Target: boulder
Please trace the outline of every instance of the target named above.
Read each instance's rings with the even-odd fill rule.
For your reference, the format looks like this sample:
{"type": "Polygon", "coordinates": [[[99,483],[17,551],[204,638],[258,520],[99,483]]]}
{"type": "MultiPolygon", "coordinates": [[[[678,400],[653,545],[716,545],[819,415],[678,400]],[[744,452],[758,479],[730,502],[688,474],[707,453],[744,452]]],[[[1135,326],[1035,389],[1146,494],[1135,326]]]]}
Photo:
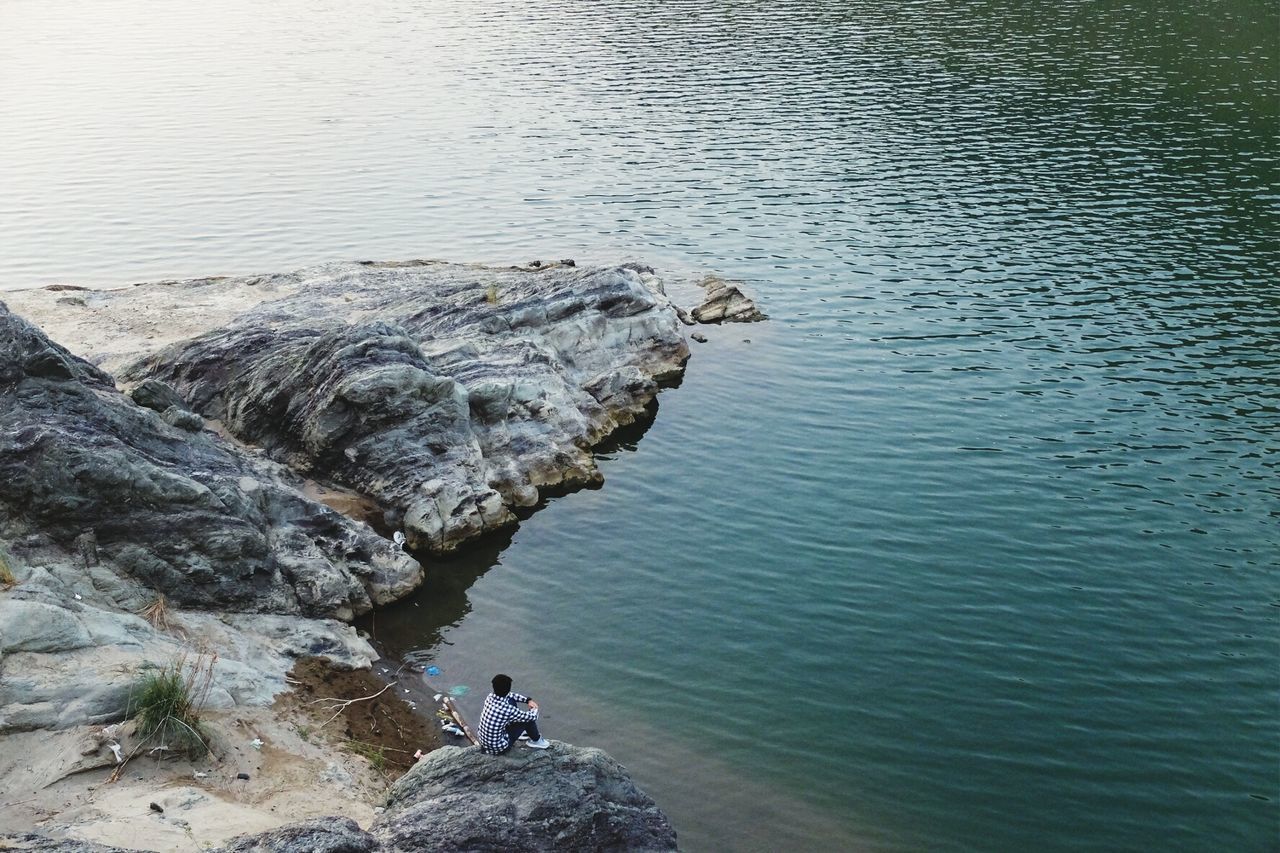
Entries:
{"type": "Polygon", "coordinates": [[[375,821],[372,831],[386,850],[494,851],[517,849],[555,851],[639,851],[676,849],[676,832],[654,802],[634,785],[624,768],[601,750],[556,742],[546,751],[516,749],[503,756],[489,756],[474,748],[444,747],[428,754],[391,788],[386,812],[375,821]]]}

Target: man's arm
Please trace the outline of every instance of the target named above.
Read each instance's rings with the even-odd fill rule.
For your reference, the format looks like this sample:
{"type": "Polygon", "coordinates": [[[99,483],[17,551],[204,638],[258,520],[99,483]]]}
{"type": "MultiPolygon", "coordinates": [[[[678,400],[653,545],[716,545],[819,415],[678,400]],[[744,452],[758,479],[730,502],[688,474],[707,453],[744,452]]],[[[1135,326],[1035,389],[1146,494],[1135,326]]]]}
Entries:
{"type": "Polygon", "coordinates": [[[529,697],[515,692],[509,692],[508,697],[516,703],[526,703],[529,701],[529,697]]]}

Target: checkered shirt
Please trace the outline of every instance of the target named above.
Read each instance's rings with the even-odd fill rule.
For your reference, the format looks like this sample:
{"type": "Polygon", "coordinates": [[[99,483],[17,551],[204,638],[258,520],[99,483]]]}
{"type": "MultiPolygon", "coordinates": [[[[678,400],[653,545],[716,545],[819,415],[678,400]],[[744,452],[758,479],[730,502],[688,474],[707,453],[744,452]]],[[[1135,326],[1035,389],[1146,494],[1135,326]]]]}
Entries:
{"type": "Polygon", "coordinates": [[[517,704],[528,702],[528,697],[511,691],[507,696],[500,697],[492,693],[486,697],[479,722],[477,734],[482,752],[493,755],[500,754],[510,747],[510,739],[506,731],[506,726],[513,722],[529,722],[537,719],[537,710],[520,710],[517,704]]]}

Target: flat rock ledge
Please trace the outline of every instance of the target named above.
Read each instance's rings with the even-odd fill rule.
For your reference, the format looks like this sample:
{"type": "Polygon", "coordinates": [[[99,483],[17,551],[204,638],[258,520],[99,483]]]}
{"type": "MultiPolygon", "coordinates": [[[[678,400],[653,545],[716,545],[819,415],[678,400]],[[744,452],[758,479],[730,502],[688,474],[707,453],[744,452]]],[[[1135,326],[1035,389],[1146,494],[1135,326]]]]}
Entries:
{"type": "MultiPolygon", "coordinates": [[[[635,786],[624,768],[602,751],[555,742],[546,752],[518,748],[505,756],[486,756],[474,748],[444,747],[429,754],[391,788],[385,810],[366,832],[349,818],[334,816],[286,825],[266,832],[237,837],[214,853],[411,853],[415,851],[569,851],[676,851],[676,832],[652,800],[635,786]]],[[[0,850],[59,851],[66,853],[131,853],[120,849],[71,841],[57,841],[37,835],[0,836],[0,850]]]]}

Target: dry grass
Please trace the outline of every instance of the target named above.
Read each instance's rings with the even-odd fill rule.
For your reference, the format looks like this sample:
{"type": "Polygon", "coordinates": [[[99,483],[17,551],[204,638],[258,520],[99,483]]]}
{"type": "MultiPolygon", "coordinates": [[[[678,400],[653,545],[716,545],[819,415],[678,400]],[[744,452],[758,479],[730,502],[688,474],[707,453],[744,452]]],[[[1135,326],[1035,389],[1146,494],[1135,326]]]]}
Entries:
{"type": "Polygon", "coordinates": [[[15,576],[7,556],[3,551],[0,551],[0,588],[7,589],[17,584],[17,580],[15,576]]]}
{"type": "Polygon", "coordinates": [[[168,632],[172,629],[169,620],[169,612],[165,596],[161,593],[152,604],[140,610],[138,614],[158,630],[168,632]]]}

